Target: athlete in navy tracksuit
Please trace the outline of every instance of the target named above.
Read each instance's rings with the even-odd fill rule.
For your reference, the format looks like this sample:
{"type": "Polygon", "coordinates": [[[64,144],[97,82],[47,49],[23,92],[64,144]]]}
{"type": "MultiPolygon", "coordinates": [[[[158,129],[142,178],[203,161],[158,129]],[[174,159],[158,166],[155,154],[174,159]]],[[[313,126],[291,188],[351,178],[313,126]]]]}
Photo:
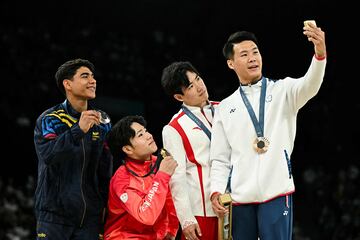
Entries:
{"type": "Polygon", "coordinates": [[[102,231],[104,212],[107,203],[108,185],[112,172],[112,158],[109,150],[105,145],[105,138],[111,127],[111,123],[100,123],[100,114],[88,105],[87,100],[95,97],[96,81],[93,76],[93,65],[87,60],[78,59],[67,62],[59,68],[56,78],[61,90],[65,90],[67,99],[62,103],[51,108],[42,113],[37,120],[34,135],[35,148],[38,156],[38,175],[37,188],[35,194],[35,211],[37,222],[37,239],[89,239],[93,240],[98,239],[102,231]]]}

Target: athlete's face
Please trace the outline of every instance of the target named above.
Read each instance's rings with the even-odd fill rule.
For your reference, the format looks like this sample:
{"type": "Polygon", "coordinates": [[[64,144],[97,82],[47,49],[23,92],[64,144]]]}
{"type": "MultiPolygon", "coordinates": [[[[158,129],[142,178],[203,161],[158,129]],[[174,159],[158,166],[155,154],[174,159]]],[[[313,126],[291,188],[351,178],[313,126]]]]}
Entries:
{"type": "Polygon", "coordinates": [[[245,40],[239,43],[233,45],[234,54],[233,58],[227,61],[228,67],[235,71],[239,79],[242,84],[248,84],[260,79],[262,75],[262,58],[259,50],[256,44],[252,41],[245,40]]]}
{"type": "Polygon", "coordinates": [[[182,94],[175,94],[174,97],[178,100],[183,102],[187,105],[191,106],[195,106],[202,107],[206,105],[208,101],[208,97],[209,97],[206,86],[202,78],[195,73],[193,72],[187,71],[186,74],[190,84],[187,88],[183,88],[182,92],[184,93],[182,94]]]}
{"type": "Polygon", "coordinates": [[[96,89],[96,81],[94,77],[94,75],[90,70],[89,68],[83,66],[78,69],[73,77],[73,79],[65,79],[63,83],[67,94],[69,97],[84,100],[92,99],[95,98],[96,94],[95,95],[96,89]]]}
{"type": "Polygon", "coordinates": [[[124,151],[128,154],[128,156],[134,159],[141,160],[149,160],[149,156],[155,152],[157,151],[157,146],[154,140],[152,135],[149,133],[145,127],[136,122],[132,123],[131,128],[135,131],[135,135],[131,140],[130,138],[131,147],[130,145],[124,146],[128,152],[124,151]]]}

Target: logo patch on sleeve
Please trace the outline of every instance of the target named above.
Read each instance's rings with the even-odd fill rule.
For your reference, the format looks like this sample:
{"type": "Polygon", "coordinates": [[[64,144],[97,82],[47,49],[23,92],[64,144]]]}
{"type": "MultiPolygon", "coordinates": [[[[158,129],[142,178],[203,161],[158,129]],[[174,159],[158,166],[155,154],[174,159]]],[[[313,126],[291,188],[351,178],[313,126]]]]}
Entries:
{"type": "Polygon", "coordinates": [[[124,203],[126,203],[128,199],[128,194],[127,193],[123,193],[120,197],[121,201],[124,203]]]}

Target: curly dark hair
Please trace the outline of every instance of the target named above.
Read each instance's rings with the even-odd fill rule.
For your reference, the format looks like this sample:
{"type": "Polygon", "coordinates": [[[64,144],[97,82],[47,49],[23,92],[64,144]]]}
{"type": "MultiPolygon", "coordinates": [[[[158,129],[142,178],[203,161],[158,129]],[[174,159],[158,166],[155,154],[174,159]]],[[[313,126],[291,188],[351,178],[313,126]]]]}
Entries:
{"type": "Polygon", "coordinates": [[[81,67],[85,67],[89,68],[94,74],[95,69],[94,65],[90,61],[83,59],[77,58],[79,59],[76,59],[70,60],[64,63],[60,66],[55,74],[55,77],[56,83],[60,91],[65,95],[65,90],[63,84],[63,80],[66,79],[72,80],[74,75],[75,75],[77,70],[81,67]]]}

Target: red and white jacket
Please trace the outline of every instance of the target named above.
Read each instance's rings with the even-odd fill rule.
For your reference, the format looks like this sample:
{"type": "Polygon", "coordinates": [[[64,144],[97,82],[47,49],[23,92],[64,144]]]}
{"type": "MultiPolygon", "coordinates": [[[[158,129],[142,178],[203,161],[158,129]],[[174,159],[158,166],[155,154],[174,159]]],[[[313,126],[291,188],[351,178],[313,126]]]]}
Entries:
{"type": "Polygon", "coordinates": [[[122,239],[138,239],[147,240],[164,239],[167,233],[176,236],[179,223],[177,219],[175,210],[169,188],[170,175],[161,171],[146,177],[137,177],[130,173],[127,169],[128,168],[140,176],[142,176],[149,172],[151,163],[155,163],[156,157],[152,156],[150,161],[141,161],[128,158],[125,159],[126,168],[124,165],[120,166],[112,178],[110,184],[108,206],[108,214],[105,226],[105,240],[122,239]]]}
{"type": "MultiPolygon", "coordinates": [[[[181,109],[177,114],[175,114],[168,125],[164,126],[162,134],[164,148],[168,150],[178,164],[174,174],[171,178],[170,186],[178,218],[183,229],[189,225],[197,222],[194,216],[208,217],[212,217],[216,216],[211,207],[211,202],[209,198],[210,194],[210,140],[203,130],[181,109]]],[[[217,107],[218,102],[212,102],[203,108],[185,105],[211,132],[213,117],[213,113],[211,109],[210,104],[215,108],[217,107]]]]}

